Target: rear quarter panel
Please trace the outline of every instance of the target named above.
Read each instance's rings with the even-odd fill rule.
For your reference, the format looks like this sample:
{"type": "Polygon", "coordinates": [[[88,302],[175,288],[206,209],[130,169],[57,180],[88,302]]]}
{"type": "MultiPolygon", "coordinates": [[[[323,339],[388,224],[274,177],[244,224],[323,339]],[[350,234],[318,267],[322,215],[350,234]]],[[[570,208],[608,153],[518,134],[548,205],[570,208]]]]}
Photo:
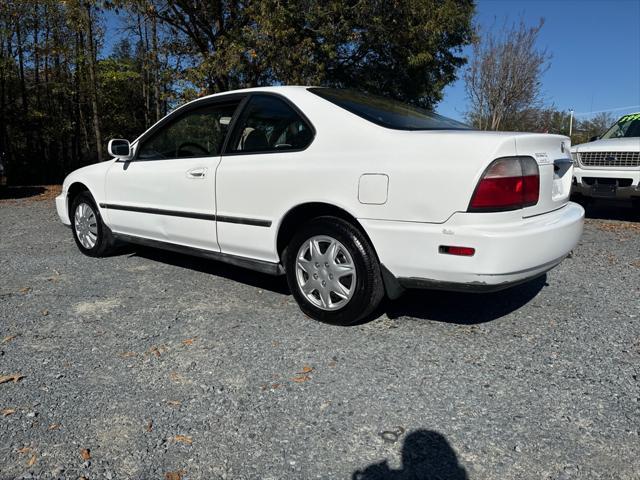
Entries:
{"type": "Polygon", "coordinates": [[[271,261],[279,260],[276,248],[277,232],[286,213],[297,205],[314,202],[324,202],[341,208],[356,218],[438,223],[445,222],[455,211],[465,211],[476,184],[483,170],[495,157],[515,154],[515,142],[512,136],[496,134],[487,136],[464,131],[403,132],[380,127],[346,111],[302,89],[287,95],[307,116],[316,129],[316,138],[305,151],[223,156],[216,174],[217,215],[272,221],[270,228],[218,222],[218,239],[223,252],[271,261]],[[389,176],[387,203],[374,205],[361,203],[358,199],[359,178],[365,173],[380,173],[389,176]]]}

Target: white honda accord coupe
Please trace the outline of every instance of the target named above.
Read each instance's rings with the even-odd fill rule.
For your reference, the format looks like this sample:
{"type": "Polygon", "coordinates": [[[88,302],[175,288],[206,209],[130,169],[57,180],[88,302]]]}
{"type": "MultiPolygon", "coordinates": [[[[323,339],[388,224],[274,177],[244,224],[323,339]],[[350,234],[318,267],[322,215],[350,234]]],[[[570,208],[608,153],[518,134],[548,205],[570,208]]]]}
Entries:
{"type": "Polygon", "coordinates": [[[70,225],[78,248],[89,256],[106,256],[116,239],[210,258],[275,275],[286,275],[291,291],[305,314],[316,319],[339,324],[353,323],[374,312],[384,295],[395,299],[406,287],[484,292],[502,289],[538,276],[559,264],[578,243],[583,227],[584,210],[569,200],[573,168],[568,137],[543,134],[482,132],[427,111],[387,99],[346,90],[300,87],[267,87],[228,92],[199,99],[176,109],[130,144],[127,140],[110,140],[109,151],[115,159],[76,170],[66,178],[55,206],[63,223],[70,225]]]}

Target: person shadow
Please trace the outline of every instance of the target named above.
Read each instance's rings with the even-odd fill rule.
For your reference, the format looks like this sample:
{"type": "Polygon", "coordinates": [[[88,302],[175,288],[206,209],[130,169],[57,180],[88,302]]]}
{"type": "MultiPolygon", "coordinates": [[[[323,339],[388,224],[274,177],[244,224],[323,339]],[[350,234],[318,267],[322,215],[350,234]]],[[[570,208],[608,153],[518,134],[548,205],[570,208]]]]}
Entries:
{"type": "Polygon", "coordinates": [[[469,478],[465,469],[458,461],[456,454],[444,436],[436,431],[426,430],[418,430],[408,434],[404,441],[402,451],[402,463],[401,468],[396,470],[389,467],[387,460],[370,465],[353,473],[352,480],[468,480],[469,478]]]}

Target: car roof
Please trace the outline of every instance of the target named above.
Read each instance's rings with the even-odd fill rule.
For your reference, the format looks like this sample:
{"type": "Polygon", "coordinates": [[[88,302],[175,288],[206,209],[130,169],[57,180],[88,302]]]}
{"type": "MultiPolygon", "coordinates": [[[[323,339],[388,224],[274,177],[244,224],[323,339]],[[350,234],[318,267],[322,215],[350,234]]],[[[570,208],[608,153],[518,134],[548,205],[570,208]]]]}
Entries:
{"type": "Polygon", "coordinates": [[[285,94],[288,92],[291,92],[305,90],[316,87],[311,86],[293,85],[284,85],[280,86],[273,86],[253,87],[241,89],[231,90],[208,95],[199,98],[194,101],[210,98],[215,98],[227,95],[242,93],[267,92],[275,92],[285,94]]]}

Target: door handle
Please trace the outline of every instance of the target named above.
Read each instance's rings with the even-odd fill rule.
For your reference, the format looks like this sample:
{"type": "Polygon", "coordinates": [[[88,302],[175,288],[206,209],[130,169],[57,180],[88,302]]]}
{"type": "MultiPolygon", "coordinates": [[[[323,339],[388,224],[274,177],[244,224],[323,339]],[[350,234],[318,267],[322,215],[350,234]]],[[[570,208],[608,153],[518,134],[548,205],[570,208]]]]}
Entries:
{"type": "Polygon", "coordinates": [[[204,178],[206,175],[207,168],[199,167],[187,171],[186,173],[188,178],[204,178]]]}

